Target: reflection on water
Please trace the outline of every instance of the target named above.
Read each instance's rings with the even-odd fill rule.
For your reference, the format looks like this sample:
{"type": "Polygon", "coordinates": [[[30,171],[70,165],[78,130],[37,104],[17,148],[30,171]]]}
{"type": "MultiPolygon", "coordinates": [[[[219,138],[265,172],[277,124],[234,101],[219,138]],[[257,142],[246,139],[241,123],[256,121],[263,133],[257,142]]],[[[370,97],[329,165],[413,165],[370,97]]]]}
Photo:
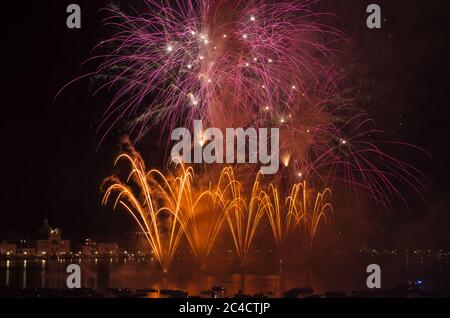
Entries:
{"type": "Polygon", "coordinates": [[[10,265],[11,261],[7,260],[6,263],[6,283],[5,285],[9,287],[10,285],[10,265]]]}
{"type": "Polygon", "coordinates": [[[26,289],[27,287],[27,260],[24,260],[23,263],[23,269],[22,274],[23,272],[22,276],[23,274],[22,283],[22,289],[26,289]]]}
{"type": "Polygon", "coordinates": [[[164,275],[155,263],[147,260],[139,259],[107,259],[85,260],[8,260],[0,262],[0,286],[19,287],[23,289],[35,287],[57,289],[66,288],[66,275],[65,271],[68,264],[77,263],[81,265],[82,281],[82,287],[91,288],[100,292],[106,292],[108,288],[130,288],[134,289],[153,288],[158,290],[167,289],[187,290],[190,295],[200,295],[201,291],[209,290],[214,286],[221,286],[226,288],[226,295],[232,295],[240,290],[249,294],[264,293],[278,295],[287,288],[295,288],[302,279],[301,275],[288,274],[288,279],[280,280],[280,274],[270,274],[262,275],[250,274],[210,275],[198,273],[170,274],[164,275]]]}
{"type": "Polygon", "coordinates": [[[82,287],[91,288],[101,293],[105,293],[110,288],[129,288],[134,289],[153,288],[158,290],[169,289],[188,291],[190,295],[200,295],[201,291],[209,290],[214,286],[221,286],[226,288],[226,297],[241,291],[246,294],[263,293],[267,295],[282,296],[284,292],[292,288],[310,286],[318,293],[333,290],[353,291],[365,289],[366,274],[366,265],[376,262],[382,266],[382,279],[383,289],[388,289],[415,279],[423,280],[431,288],[440,288],[450,286],[450,274],[448,259],[429,259],[419,258],[415,259],[397,256],[389,259],[361,259],[350,261],[321,262],[310,271],[300,269],[296,270],[275,271],[268,274],[255,273],[213,274],[194,272],[185,272],[181,273],[174,271],[164,276],[156,262],[146,259],[88,259],[58,260],[0,260],[0,287],[5,286],[24,289],[37,287],[55,289],[66,288],[66,269],[69,264],[76,263],[81,266],[82,282],[82,287]]]}

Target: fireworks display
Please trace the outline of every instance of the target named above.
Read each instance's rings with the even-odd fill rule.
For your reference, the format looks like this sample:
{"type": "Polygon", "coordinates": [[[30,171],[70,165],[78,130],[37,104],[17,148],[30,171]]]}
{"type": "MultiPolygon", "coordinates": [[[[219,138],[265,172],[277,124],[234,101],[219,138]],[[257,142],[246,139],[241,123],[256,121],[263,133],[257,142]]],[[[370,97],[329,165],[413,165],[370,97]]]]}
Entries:
{"type": "Polygon", "coordinates": [[[274,298],[290,298],[294,311],[299,311],[297,298],[450,298],[450,220],[447,92],[450,43],[450,1],[431,2],[334,0],[135,0],[59,1],[4,1],[4,81],[3,90],[2,221],[0,225],[0,298],[158,298],[151,303],[169,315],[183,313],[213,316],[224,312],[278,314],[279,304],[286,310],[289,303],[274,298]]]}
{"type": "MultiPolygon", "coordinates": [[[[196,178],[203,179],[203,184],[217,184],[204,188],[194,186],[194,167],[182,166],[179,176],[167,175],[157,170],[146,171],[142,159],[126,155],[133,168],[128,181],[134,181],[140,190],[137,194],[125,183],[116,179],[106,192],[104,204],[116,193],[115,206],[120,205],[131,214],[146,236],[151,248],[164,270],[168,269],[180,240],[185,237],[198,259],[207,259],[218,235],[226,223],[242,264],[250,249],[260,222],[267,221],[279,250],[283,251],[289,240],[296,240],[311,248],[318,226],[331,209],[329,189],[341,189],[356,196],[363,194],[371,198],[380,208],[391,209],[394,201],[405,201],[397,185],[406,186],[421,194],[423,190],[422,177],[417,169],[383,150],[384,134],[375,128],[374,122],[352,97],[345,94],[347,69],[338,62],[339,49],[349,41],[342,32],[327,22],[335,16],[313,10],[316,1],[298,0],[281,2],[260,0],[248,1],[209,0],[167,1],[146,0],[147,9],[130,16],[114,6],[107,9],[110,15],[104,23],[116,31],[110,39],[102,42],[98,48],[109,50],[98,58],[102,60],[97,72],[109,78],[103,87],[114,92],[111,104],[107,108],[100,127],[101,141],[120,122],[126,121],[134,141],[142,140],[149,128],[158,126],[163,135],[180,125],[191,127],[194,120],[201,120],[211,127],[276,127],[280,129],[280,163],[283,169],[271,180],[260,180],[259,169],[231,167],[211,168],[208,173],[199,172],[196,178]],[[163,239],[161,235],[161,217],[169,214],[171,221],[163,239]],[[307,184],[313,189],[326,189],[313,199],[307,195],[307,184]],[[252,184],[237,182],[241,178],[256,180],[252,184]],[[200,226],[197,222],[201,216],[210,220],[200,226]]],[[[398,142],[397,146],[410,146],[398,142]]]]}
{"type": "Polygon", "coordinates": [[[134,134],[139,138],[150,125],[161,123],[164,127],[173,128],[177,125],[189,123],[194,119],[202,119],[214,127],[257,126],[267,121],[283,122],[298,106],[313,98],[320,104],[334,95],[339,73],[332,65],[334,43],[345,39],[341,33],[319,22],[321,15],[312,12],[310,6],[314,1],[294,1],[283,3],[263,1],[152,1],[146,1],[149,11],[136,16],[128,16],[113,7],[106,23],[117,29],[116,35],[101,44],[116,48],[107,55],[99,69],[100,73],[115,71],[115,75],[107,85],[119,88],[105,115],[104,123],[107,132],[119,118],[131,115],[134,134]]]}
{"type": "Polygon", "coordinates": [[[132,168],[125,182],[116,179],[108,180],[111,184],[106,188],[103,204],[113,201],[115,208],[121,206],[131,215],[145,235],[153,253],[165,272],[169,269],[182,237],[186,237],[190,247],[201,266],[205,265],[218,235],[222,233],[227,226],[242,266],[252,245],[255,236],[262,222],[268,222],[281,257],[290,239],[300,242],[306,250],[311,249],[319,224],[330,216],[332,207],[329,201],[331,192],[328,188],[322,193],[315,194],[307,189],[306,182],[295,184],[289,196],[284,199],[280,197],[278,190],[273,184],[268,185],[267,190],[261,188],[258,174],[250,192],[245,194],[243,184],[234,178],[233,168],[225,168],[221,173],[216,185],[207,189],[201,189],[196,181],[193,169],[184,167],[182,163],[177,174],[167,177],[157,170],[146,171],[141,161],[123,154],[115,161],[126,160],[132,168]],[[163,222],[161,215],[165,215],[163,222]]]}

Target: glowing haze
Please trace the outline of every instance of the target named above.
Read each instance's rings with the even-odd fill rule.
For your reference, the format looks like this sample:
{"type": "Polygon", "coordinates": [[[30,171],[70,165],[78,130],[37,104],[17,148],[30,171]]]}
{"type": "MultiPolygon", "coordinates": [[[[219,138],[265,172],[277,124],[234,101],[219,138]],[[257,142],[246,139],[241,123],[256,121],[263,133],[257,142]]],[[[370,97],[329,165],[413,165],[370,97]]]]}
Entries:
{"type": "MultiPolygon", "coordinates": [[[[342,94],[346,72],[336,61],[337,48],[344,46],[347,40],[343,33],[325,23],[332,14],[314,12],[313,7],[317,1],[295,0],[282,2],[261,0],[251,1],[205,0],[191,1],[162,1],[146,0],[148,9],[130,16],[115,7],[109,9],[111,15],[106,21],[117,33],[99,45],[110,47],[108,54],[100,56],[103,61],[98,70],[98,74],[108,74],[109,80],[104,87],[110,87],[115,95],[106,111],[99,131],[103,137],[121,120],[128,121],[133,140],[139,140],[151,126],[158,125],[169,135],[176,126],[192,127],[194,120],[202,120],[206,125],[220,129],[244,127],[280,127],[280,159],[293,176],[302,177],[319,186],[337,186],[369,194],[381,207],[391,208],[391,200],[403,200],[402,194],[397,190],[396,183],[405,184],[419,193],[423,191],[420,173],[408,164],[383,151],[383,146],[379,143],[381,132],[376,129],[372,120],[352,100],[342,94]]],[[[399,142],[398,146],[409,146],[399,142]]]]}
{"type": "MultiPolygon", "coordinates": [[[[259,170],[253,167],[239,168],[240,175],[255,181],[252,185],[240,185],[246,194],[244,199],[235,192],[225,205],[221,185],[225,175],[229,179],[228,189],[238,186],[232,177],[237,168],[219,166],[199,175],[205,184],[217,184],[217,189],[190,190],[194,168],[201,171],[202,167],[183,167],[182,176],[175,178],[176,191],[162,172],[145,169],[136,164],[136,156],[127,157],[134,167],[130,176],[139,176],[145,197],[137,196],[130,191],[125,182],[117,180],[107,191],[104,203],[117,191],[116,205],[121,204],[134,218],[145,233],[163,268],[167,269],[171,256],[181,237],[185,236],[194,250],[199,246],[188,224],[197,203],[207,196],[222,211],[212,224],[210,235],[217,235],[222,223],[227,222],[236,244],[237,252],[243,259],[250,247],[253,230],[263,215],[267,215],[276,241],[280,243],[287,232],[294,228],[306,237],[314,236],[320,222],[314,221],[302,229],[300,217],[288,207],[289,219],[281,231],[281,220],[274,217],[281,212],[280,197],[293,202],[302,196],[285,193],[300,191],[308,184],[314,189],[338,188],[355,195],[361,193],[367,195],[382,209],[391,209],[393,201],[405,201],[397,184],[405,185],[419,194],[423,192],[422,176],[414,167],[383,150],[386,137],[375,126],[373,120],[344,92],[347,88],[345,79],[350,73],[338,63],[339,48],[343,48],[348,40],[344,34],[329,23],[335,18],[332,14],[317,12],[313,9],[317,1],[303,0],[270,1],[206,0],[166,1],[146,0],[147,9],[130,15],[115,7],[110,7],[106,24],[116,33],[98,46],[108,52],[98,58],[102,61],[97,72],[108,79],[102,88],[109,88],[113,95],[100,127],[101,140],[121,122],[127,123],[133,141],[139,141],[152,126],[160,127],[163,139],[170,139],[171,132],[178,127],[194,128],[194,122],[201,120],[205,126],[225,130],[229,128],[279,128],[279,149],[281,169],[271,180],[265,180],[264,191],[259,188],[259,170]],[[148,176],[158,174],[164,181],[164,186],[159,188],[168,203],[163,209],[171,212],[175,223],[167,248],[162,247],[156,225],[158,210],[152,206],[148,176]],[[184,216],[178,200],[187,194],[194,195],[184,216]],[[245,236],[239,236],[246,221],[245,236]]],[[[204,256],[212,247],[208,245],[202,247],[204,256]]],[[[207,147],[202,137],[200,147],[207,147]]],[[[410,146],[403,143],[395,143],[399,146],[410,146]]]]}

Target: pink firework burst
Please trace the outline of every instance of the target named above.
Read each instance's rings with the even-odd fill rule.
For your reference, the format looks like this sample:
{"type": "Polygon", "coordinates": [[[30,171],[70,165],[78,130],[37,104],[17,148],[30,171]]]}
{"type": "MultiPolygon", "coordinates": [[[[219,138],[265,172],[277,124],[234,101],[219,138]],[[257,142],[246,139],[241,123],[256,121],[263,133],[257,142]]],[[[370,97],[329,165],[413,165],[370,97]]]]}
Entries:
{"type": "Polygon", "coordinates": [[[281,160],[284,168],[297,183],[299,177],[324,186],[337,186],[370,195],[382,208],[390,208],[392,199],[405,200],[396,184],[404,184],[423,194],[422,175],[413,166],[383,151],[379,136],[380,132],[373,128],[373,122],[366,114],[355,107],[352,99],[344,98],[340,91],[348,71],[337,64],[335,55],[347,38],[343,33],[323,22],[332,14],[318,13],[313,10],[314,0],[291,0],[284,2],[264,0],[200,0],[166,1],[146,0],[147,11],[130,15],[112,6],[108,10],[110,16],[104,23],[114,30],[114,36],[100,44],[99,48],[108,50],[106,54],[93,58],[102,60],[96,73],[109,78],[100,89],[108,88],[113,95],[100,126],[101,141],[119,122],[127,121],[134,140],[141,138],[151,126],[157,125],[165,132],[179,126],[190,126],[193,120],[200,119],[207,125],[220,128],[273,126],[280,127],[281,139],[281,160]]]}
{"type": "Polygon", "coordinates": [[[141,137],[149,126],[162,123],[165,128],[171,129],[177,124],[189,125],[192,119],[201,119],[215,126],[257,125],[265,116],[264,110],[270,108],[272,114],[285,114],[293,108],[299,96],[306,97],[331,90],[336,84],[332,75],[333,43],[345,39],[341,32],[319,22],[323,14],[314,13],[311,8],[312,1],[291,1],[284,3],[265,1],[234,1],[224,0],[172,1],[162,2],[147,0],[148,12],[134,16],[127,15],[115,8],[110,8],[111,16],[105,22],[117,31],[112,38],[101,44],[116,48],[111,53],[100,57],[104,59],[98,70],[100,74],[112,74],[105,86],[114,87],[116,93],[106,112],[101,128],[107,133],[121,118],[130,118],[135,138],[141,137]]]}

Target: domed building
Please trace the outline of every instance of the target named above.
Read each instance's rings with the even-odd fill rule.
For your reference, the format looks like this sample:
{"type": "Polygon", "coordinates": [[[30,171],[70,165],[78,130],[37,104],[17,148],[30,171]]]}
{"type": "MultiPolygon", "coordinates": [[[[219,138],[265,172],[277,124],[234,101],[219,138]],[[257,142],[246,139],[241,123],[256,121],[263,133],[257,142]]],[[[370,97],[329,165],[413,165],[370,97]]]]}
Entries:
{"type": "Polygon", "coordinates": [[[53,229],[50,226],[46,218],[42,227],[38,230],[38,234],[42,234],[46,239],[40,239],[36,241],[36,249],[37,255],[54,256],[62,256],[70,254],[70,240],[62,240],[61,230],[57,228],[53,229]]]}

